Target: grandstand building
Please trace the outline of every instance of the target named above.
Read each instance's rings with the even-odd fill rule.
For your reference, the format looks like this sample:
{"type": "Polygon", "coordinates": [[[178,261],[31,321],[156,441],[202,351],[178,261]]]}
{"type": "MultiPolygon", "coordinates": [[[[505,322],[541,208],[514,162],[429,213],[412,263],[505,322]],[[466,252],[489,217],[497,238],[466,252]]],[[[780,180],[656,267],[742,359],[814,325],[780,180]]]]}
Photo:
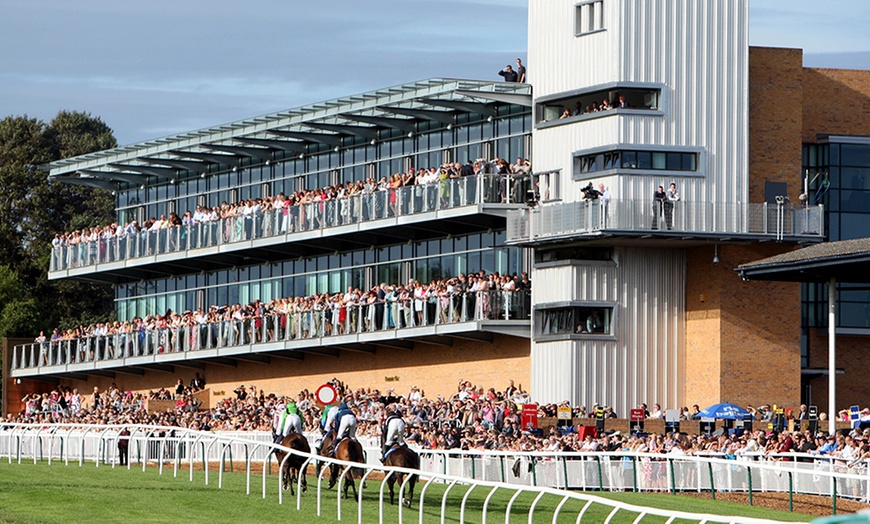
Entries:
{"type": "MultiPolygon", "coordinates": [[[[214,396],[225,396],[240,384],[290,394],[337,377],[351,384],[405,393],[415,384],[430,396],[454,394],[459,379],[504,388],[510,378],[528,389],[535,401],[612,405],[621,416],[641,401],[670,407],[726,401],[744,404],[825,404],[824,290],[792,283],[741,282],[733,268],[807,243],[863,236],[862,220],[870,208],[870,72],[802,68],[801,50],[748,47],[748,1],[531,0],[529,11],[529,84],[445,79],[424,80],[55,162],[49,167],[52,180],[114,190],[119,224],[208,207],[363,181],[360,193],[266,212],[255,208],[230,218],[55,247],[48,278],[103,281],[114,285],[118,320],[251,302],[375,288],[380,283],[405,285],[479,272],[530,275],[531,290],[466,292],[407,313],[397,305],[355,306],[340,321],[321,305],[286,319],[260,310],[256,318],[179,330],[67,344],[7,344],[4,364],[21,389],[40,389],[37,380],[69,383],[82,391],[114,381],[124,390],[150,390],[204,372],[214,396]],[[377,181],[401,172],[483,159],[477,174],[378,190],[377,181]],[[492,159],[529,159],[531,173],[497,174],[492,159]]],[[[856,372],[870,328],[867,290],[843,287],[840,292],[842,377],[837,384],[844,405],[865,399],[870,392],[856,372]]]]}

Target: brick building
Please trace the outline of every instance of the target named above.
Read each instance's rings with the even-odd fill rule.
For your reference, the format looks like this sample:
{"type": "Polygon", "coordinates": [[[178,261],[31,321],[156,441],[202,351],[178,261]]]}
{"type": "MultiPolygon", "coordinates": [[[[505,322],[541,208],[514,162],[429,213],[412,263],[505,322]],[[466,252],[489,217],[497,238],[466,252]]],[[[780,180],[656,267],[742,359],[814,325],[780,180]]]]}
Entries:
{"type": "MultiPolygon", "coordinates": [[[[621,415],[640,401],[671,407],[727,401],[745,405],[814,403],[826,410],[824,290],[801,284],[742,282],[735,266],[792,249],[799,244],[864,236],[861,226],[870,184],[870,72],[803,68],[801,50],[748,47],[747,1],[660,1],[661,16],[643,16],[649,4],[640,0],[603,1],[531,0],[529,9],[531,85],[432,79],[53,163],[50,176],[71,183],[87,183],[116,190],[119,223],[221,202],[263,198],[465,160],[526,157],[533,162],[531,177],[501,178],[488,172],[436,186],[436,203],[412,187],[361,198],[357,203],[310,210],[320,218],[305,231],[288,229],[268,213],[240,226],[240,236],[213,237],[201,226],[111,243],[87,253],[57,249],[49,278],[88,278],[114,283],[119,321],[171,310],[343,291],[349,285],[367,289],[381,282],[404,283],[474,272],[530,273],[532,297],[491,295],[493,310],[483,315],[467,302],[443,322],[428,318],[410,327],[355,325],[353,331],[294,333],[235,341],[210,333],[171,352],[160,352],[160,334],[136,344],[114,342],[112,356],[50,349],[47,365],[33,344],[8,349],[11,377],[60,382],[84,389],[116,382],[123,389],[148,391],[204,372],[214,397],[226,395],[241,383],[284,394],[314,388],[334,376],[354,385],[406,392],[414,384],[430,395],[451,395],[460,379],[503,389],[509,379],[528,387],[536,401],[611,404],[621,415]],[[653,201],[656,188],[675,182],[681,200],[653,201]],[[582,198],[589,184],[606,186],[610,200],[582,198]],[[606,99],[616,108],[591,111],[606,99]]],[[[865,402],[869,392],[858,374],[869,328],[866,290],[841,288],[840,357],[845,374],[837,382],[843,405],[865,402]]]]}

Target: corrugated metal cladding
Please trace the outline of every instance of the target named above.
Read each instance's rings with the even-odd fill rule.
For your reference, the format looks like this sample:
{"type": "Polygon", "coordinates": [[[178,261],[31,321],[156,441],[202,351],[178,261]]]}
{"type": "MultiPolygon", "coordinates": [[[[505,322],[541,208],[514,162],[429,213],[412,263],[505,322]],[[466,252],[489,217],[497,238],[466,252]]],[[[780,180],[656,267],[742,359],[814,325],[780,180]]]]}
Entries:
{"type": "Polygon", "coordinates": [[[699,148],[703,150],[698,177],[620,175],[601,180],[610,187],[614,199],[649,200],[656,185],[677,181],[686,201],[721,203],[746,202],[748,191],[748,0],[603,0],[604,30],[575,37],[575,0],[531,0],[529,15],[529,63],[535,98],[606,84],[636,82],[662,85],[661,108],[665,115],[611,115],[534,131],[534,157],[536,170],[562,169],[563,200],[570,201],[579,198],[579,183],[572,181],[572,152],[605,146],[636,147],[699,148]]]}
{"type": "Polygon", "coordinates": [[[680,249],[657,249],[617,248],[615,252],[616,265],[587,265],[565,266],[533,270],[533,302],[537,304],[570,300],[585,302],[617,302],[614,333],[617,340],[579,340],[533,343],[531,354],[531,388],[537,400],[543,402],[560,402],[568,399],[572,404],[590,407],[596,402],[614,407],[619,415],[624,415],[639,402],[658,403],[667,408],[676,408],[682,379],[679,375],[679,363],[684,345],[685,282],[686,268],[685,251],[680,249]]]}

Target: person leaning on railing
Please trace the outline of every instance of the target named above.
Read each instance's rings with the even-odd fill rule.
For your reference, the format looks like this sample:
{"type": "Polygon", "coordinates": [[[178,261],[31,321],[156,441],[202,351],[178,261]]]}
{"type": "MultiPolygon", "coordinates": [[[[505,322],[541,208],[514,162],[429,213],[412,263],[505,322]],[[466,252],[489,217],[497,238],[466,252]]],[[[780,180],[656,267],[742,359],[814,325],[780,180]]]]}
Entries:
{"type": "MultiPolygon", "coordinates": [[[[93,227],[56,235],[52,241],[55,269],[91,265],[98,262],[214,244],[219,240],[232,242],[244,239],[346,224],[360,219],[369,220],[413,212],[434,210],[440,194],[441,208],[476,202],[474,184],[462,180],[470,172],[455,162],[442,165],[447,178],[442,180],[440,168],[422,168],[392,175],[390,182],[384,176],[381,183],[376,183],[373,178],[307,190],[232,203],[222,202],[218,207],[198,206],[195,211],[186,210],[180,218],[176,213],[150,218],[140,225],[137,220],[93,227]],[[129,252],[124,241],[132,241],[136,247],[129,252]],[[366,195],[374,198],[373,202],[364,198],[360,207],[358,199],[366,195]],[[399,195],[401,188],[408,188],[410,193],[399,195]],[[149,245],[148,254],[143,250],[149,245]]],[[[507,178],[518,174],[521,179],[531,171],[531,165],[526,159],[513,166],[503,159],[496,158],[492,161],[478,161],[473,166],[473,174],[493,173],[501,175],[500,181],[486,187],[497,187],[497,195],[490,191],[486,194],[488,201],[507,201],[507,178]]],[[[511,201],[523,201],[514,194],[511,201]]]]}

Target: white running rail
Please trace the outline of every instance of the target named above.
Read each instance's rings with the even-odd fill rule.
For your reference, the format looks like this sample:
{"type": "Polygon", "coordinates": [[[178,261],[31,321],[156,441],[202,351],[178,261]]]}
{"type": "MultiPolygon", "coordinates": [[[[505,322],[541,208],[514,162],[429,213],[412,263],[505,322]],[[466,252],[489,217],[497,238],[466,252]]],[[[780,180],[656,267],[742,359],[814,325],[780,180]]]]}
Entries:
{"type": "MultiPolygon", "coordinates": [[[[210,466],[217,466],[218,488],[223,488],[223,477],[228,458],[232,464],[232,452],[236,449],[236,460],[245,462],[246,494],[252,493],[252,464],[262,465],[262,497],[266,498],[269,491],[269,472],[273,463],[271,451],[277,447],[273,443],[232,435],[194,431],[182,428],[138,425],[46,425],[0,424],[0,459],[20,464],[26,460],[84,464],[92,461],[96,467],[105,466],[118,467],[117,446],[120,430],[125,426],[130,432],[128,469],[132,469],[134,463],[144,471],[150,462],[161,474],[169,464],[176,478],[185,463],[189,466],[189,480],[194,481],[194,464],[202,466],[205,484],[209,484],[213,475],[210,466]]],[[[527,510],[528,521],[532,522],[538,502],[547,494],[559,500],[553,515],[553,523],[563,513],[567,513],[566,503],[573,500],[583,504],[576,517],[578,524],[593,504],[608,507],[606,523],[619,513],[636,514],[635,523],[642,522],[646,517],[667,519],[668,524],[676,519],[705,523],[724,523],[771,524],[779,521],[705,514],[697,514],[631,505],[587,494],[537,486],[510,484],[493,480],[474,480],[459,475],[431,472],[421,474],[425,483],[420,487],[416,501],[422,524],[424,507],[440,506],[440,521],[444,523],[447,495],[455,485],[469,486],[460,505],[460,520],[464,521],[470,492],[477,489],[486,494],[482,514],[482,523],[492,511],[490,502],[494,493],[499,490],[514,492],[504,510],[505,523],[509,522],[512,514],[518,516],[520,511],[511,511],[514,503],[521,494],[535,494],[534,501],[527,510]],[[426,491],[437,482],[448,485],[438,501],[426,491]]],[[[307,458],[306,466],[316,460],[342,466],[337,491],[326,491],[322,486],[328,467],[314,480],[317,514],[322,515],[329,500],[335,498],[336,518],[340,521],[342,500],[338,494],[350,469],[358,464],[304,454],[307,458]]],[[[363,482],[377,470],[389,475],[415,471],[367,464],[363,468],[363,482]]],[[[377,490],[380,523],[385,519],[385,494],[383,483],[377,490]]],[[[284,492],[277,474],[272,481],[272,489],[278,496],[279,504],[283,503],[284,492]]],[[[358,522],[363,523],[362,503],[364,488],[361,480],[358,484],[358,522]]],[[[302,491],[297,488],[296,508],[301,509],[302,491]]],[[[399,523],[403,522],[403,505],[397,504],[399,523]]]]}

